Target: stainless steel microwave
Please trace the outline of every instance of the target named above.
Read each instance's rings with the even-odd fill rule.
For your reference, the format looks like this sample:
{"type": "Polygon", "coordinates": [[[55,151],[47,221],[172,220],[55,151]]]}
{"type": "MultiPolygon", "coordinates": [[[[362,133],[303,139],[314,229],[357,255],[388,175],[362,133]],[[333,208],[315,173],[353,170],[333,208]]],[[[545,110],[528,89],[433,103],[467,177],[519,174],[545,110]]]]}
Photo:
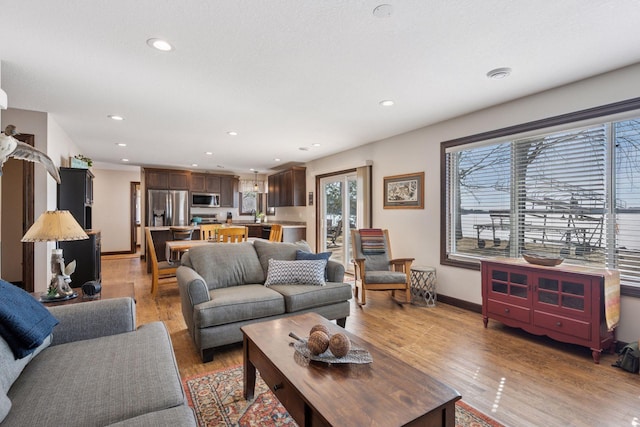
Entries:
{"type": "Polygon", "coordinates": [[[216,193],[197,193],[191,192],[191,207],[220,207],[220,194],[216,193]]]}

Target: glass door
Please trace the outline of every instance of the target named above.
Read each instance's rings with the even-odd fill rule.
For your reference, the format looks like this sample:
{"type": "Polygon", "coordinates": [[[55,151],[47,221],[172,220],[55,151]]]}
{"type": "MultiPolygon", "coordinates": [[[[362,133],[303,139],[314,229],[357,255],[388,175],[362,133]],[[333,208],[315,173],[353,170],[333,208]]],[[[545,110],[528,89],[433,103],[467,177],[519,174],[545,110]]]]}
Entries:
{"type": "Polygon", "coordinates": [[[322,252],[328,251],[332,253],[331,259],[343,264],[347,271],[354,269],[351,264],[352,250],[350,241],[351,229],[362,227],[359,220],[358,209],[358,204],[362,202],[363,198],[359,196],[356,171],[320,178],[320,211],[318,228],[320,232],[320,248],[322,252]]]}

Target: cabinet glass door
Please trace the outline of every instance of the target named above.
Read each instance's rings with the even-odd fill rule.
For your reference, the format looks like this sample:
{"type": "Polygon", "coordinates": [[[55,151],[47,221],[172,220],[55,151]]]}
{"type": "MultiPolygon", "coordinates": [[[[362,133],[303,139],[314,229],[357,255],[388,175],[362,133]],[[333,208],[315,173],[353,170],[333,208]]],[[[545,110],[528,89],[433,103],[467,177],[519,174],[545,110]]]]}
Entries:
{"type": "Polygon", "coordinates": [[[560,309],[569,309],[583,311],[585,310],[585,304],[586,288],[585,283],[559,278],[538,277],[538,282],[537,303],[549,306],[554,306],[560,309]]]}
{"type": "Polygon", "coordinates": [[[526,274],[517,272],[511,272],[494,269],[491,272],[491,292],[495,295],[500,295],[506,298],[513,297],[527,299],[529,296],[529,290],[528,277],[526,274]]]}

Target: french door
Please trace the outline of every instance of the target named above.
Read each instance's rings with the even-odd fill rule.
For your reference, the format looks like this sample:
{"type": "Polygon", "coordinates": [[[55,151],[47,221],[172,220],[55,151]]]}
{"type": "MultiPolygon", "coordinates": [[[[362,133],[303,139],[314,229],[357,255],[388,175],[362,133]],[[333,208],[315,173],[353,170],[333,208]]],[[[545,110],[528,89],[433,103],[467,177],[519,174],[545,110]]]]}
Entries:
{"type": "Polygon", "coordinates": [[[370,210],[370,204],[368,176],[369,167],[364,175],[361,170],[353,170],[319,177],[319,209],[317,229],[319,230],[319,251],[323,252],[327,251],[332,253],[331,259],[338,262],[342,263],[347,271],[353,271],[352,263],[351,230],[369,226],[370,210]]]}

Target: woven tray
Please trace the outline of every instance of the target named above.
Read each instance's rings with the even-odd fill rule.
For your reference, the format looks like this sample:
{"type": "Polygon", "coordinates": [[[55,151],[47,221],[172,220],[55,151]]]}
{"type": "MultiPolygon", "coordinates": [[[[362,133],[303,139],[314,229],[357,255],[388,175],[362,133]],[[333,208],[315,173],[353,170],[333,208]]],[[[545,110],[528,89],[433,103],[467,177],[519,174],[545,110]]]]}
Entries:
{"type": "Polygon", "coordinates": [[[364,364],[371,363],[373,360],[371,354],[365,349],[352,347],[348,353],[348,354],[343,357],[339,358],[335,356],[328,350],[318,355],[313,355],[308,348],[306,339],[296,340],[293,345],[297,353],[310,360],[334,364],[342,364],[346,363],[359,364],[364,364]]]}

